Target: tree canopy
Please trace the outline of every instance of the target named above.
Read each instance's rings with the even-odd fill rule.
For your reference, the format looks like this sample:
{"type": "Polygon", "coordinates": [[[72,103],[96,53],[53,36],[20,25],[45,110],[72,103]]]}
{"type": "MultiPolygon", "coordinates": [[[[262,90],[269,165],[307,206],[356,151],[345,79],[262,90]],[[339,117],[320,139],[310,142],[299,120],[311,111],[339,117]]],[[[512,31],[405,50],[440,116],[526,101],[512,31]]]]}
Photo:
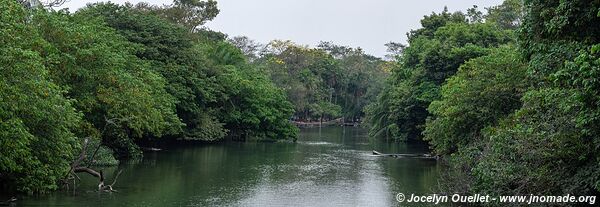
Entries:
{"type": "Polygon", "coordinates": [[[377,100],[367,108],[368,114],[367,119],[371,126],[371,135],[377,136],[382,135],[398,140],[420,140],[427,118],[430,114],[427,110],[431,102],[439,99],[441,86],[447,79],[455,74],[463,63],[471,59],[487,55],[495,48],[501,45],[506,44],[514,40],[514,32],[510,30],[505,30],[493,23],[469,22],[467,16],[461,12],[451,13],[446,10],[440,13],[434,13],[424,18],[421,22],[423,28],[411,31],[409,35],[409,46],[403,48],[402,53],[397,56],[397,63],[392,70],[392,78],[388,80],[389,86],[379,96],[377,100]]]}
{"type": "Polygon", "coordinates": [[[226,139],[239,140],[295,140],[298,129],[289,121],[293,114],[293,107],[283,90],[276,86],[260,67],[250,63],[241,51],[226,40],[226,36],[221,33],[198,29],[201,25],[218,14],[215,1],[177,1],[171,6],[150,10],[144,6],[120,5],[109,3],[91,4],[74,13],[24,7],[14,0],[2,0],[0,4],[1,13],[0,46],[3,55],[0,59],[1,76],[0,107],[0,182],[3,189],[32,193],[52,190],[67,179],[73,161],[80,152],[82,143],[95,142],[106,161],[89,160],[91,164],[114,163],[113,154],[118,158],[140,156],[140,145],[158,140],[181,140],[218,141],[226,139]]]}
{"type": "Polygon", "coordinates": [[[268,43],[254,63],[267,72],[275,84],[285,90],[295,109],[294,120],[306,121],[327,120],[342,118],[348,122],[358,122],[364,115],[363,109],[381,87],[383,78],[387,72],[385,71],[386,61],[366,54],[359,48],[352,48],[345,46],[336,45],[330,42],[322,42],[316,49],[298,45],[290,41],[281,41],[277,40],[268,43]]]}
{"type": "MultiPolygon", "coordinates": [[[[597,195],[600,191],[600,47],[600,1],[594,0],[552,1],[530,0],[506,0],[502,4],[482,10],[475,6],[463,12],[449,12],[447,8],[423,17],[420,28],[407,33],[408,43],[386,43],[390,54],[383,59],[366,54],[362,49],[326,42],[313,47],[300,45],[288,40],[276,40],[263,44],[244,36],[233,37],[201,27],[220,13],[216,1],[176,0],[169,5],[94,3],[72,13],[66,10],[56,11],[34,5],[37,1],[0,0],[0,111],[0,190],[34,193],[49,192],[66,183],[78,160],[85,158],[88,142],[98,147],[86,164],[116,164],[117,159],[141,156],[141,147],[163,141],[197,142],[242,141],[296,141],[298,130],[294,122],[322,122],[332,120],[367,123],[372,137],[395,141],[427,142],[434,154],[441,157],[445,168],[440,191],[463,194],[516,195],[597,195]],[[103,160],[94,160],[97,151],[103,160]]],[[[65,1],[45,1],[47,6],[65,1]]]]}
{"type": "Polygon", "coordinates": [[[367,120],[371,125],[371,134],[397,140],[423,140],[429,143],[433,151],[444,158],[449,167],[443,177],[442,190],[464,194],[475,193],[494,195],[563,195],[568,194],[587,195],[596,194],[600,191],[598,151],[600,147],[597,135],[600,117],[598,110],[598,67],[600,4],[596,1],[519,1],[507,0],[503,4],[487,8],[487,15],[472,7],[466,14],[442,12],[427,16],[421,21],[423,28],[409,32],[409,45],[395,48],[400,48],[392,75],[376,101],[367,107],[367,120]]]}

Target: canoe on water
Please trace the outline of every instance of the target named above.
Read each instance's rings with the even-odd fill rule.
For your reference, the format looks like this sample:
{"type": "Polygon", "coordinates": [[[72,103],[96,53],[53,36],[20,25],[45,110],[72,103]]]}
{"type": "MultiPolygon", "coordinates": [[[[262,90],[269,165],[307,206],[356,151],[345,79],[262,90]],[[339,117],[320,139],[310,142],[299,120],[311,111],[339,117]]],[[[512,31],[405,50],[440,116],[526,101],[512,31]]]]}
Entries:
{"type": "Polygon", "coordinates": [[[373,150],[372,153],[373,155],[380,156],[385,156],[401,158],[416,158],[433,159],[438,159],[438,156],[434,156],[430,154],[386,154],[373,150]]]}

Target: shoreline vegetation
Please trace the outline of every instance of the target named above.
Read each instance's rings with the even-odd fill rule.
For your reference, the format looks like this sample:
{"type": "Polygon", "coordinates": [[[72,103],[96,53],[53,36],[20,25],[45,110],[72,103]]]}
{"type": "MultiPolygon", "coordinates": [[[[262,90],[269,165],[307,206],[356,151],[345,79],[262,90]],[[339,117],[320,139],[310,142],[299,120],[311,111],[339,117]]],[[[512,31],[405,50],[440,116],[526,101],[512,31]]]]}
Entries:
{"type": "MultiPolygon", "coordinates": [[[[500,5],[487,8],[483,12],[474,7],[463,12],[450,12],[446,10],[426,16],[421,20],[421,28],[408,32],[408,44],[403,46],[384,88],[377,98],[366,107],[366,121],[370,126],[370,135],[400,141],[423,140],[429,143],[432,150],[446,167],[436,193],[469,195],[478,194],[495,196],[510,195],[600,195],[600,65],[600,2],[589,0],[557,1],[525,0],[506,0],[500,5]]],[[[491,203],[482,205],[503,205],[491,203]]]]}
{"type": "Polygon", "coordinates": [[[219,12],[216,1],[176,0],[170,5],[96,3],[90,4],[74,12],[51,9],[65,1],[0,0],[0,87],[0,191],[10,193],[38,194],[77,186],[78,174],[97,177],[99,181],[99,191],[115,191],[110,183],[105,183],[101,168],[108,165],[116,165],[122,160],[139,158],[143,151],[161,149],[161,144],[180,141],[206,143],[214,143],[226,140],[239,141],[296,141],[299,129],[289,120],[333,120],[340,119],[357,120],[364,116],[363,108],[380,90],[389,67],[388,62],[364,53],[361,49],[321,42],[315,49],[288,41],[275,40],[266,44],[258,43],[246,37],[230,37],[220,32],[206,29],[202,25],[216,17],[219,12]]]}
{"type": "Polygon", "coordinates": [[[316,127],[325,126],[351,126],[356,127],[361,125],[361,122],[345,122],[342,117],[337,119],[324,121],[290,121],[296,126],[302,128],[316,127]]]}
{"type": "Polygon", "coordinates": [[[600,12],[600,2],[596,0],[553,1],[531,0],[505,0],[502,4],[488,8],[471,7],[464,11],[449,12],[447,8],[423,17],[420,28],[407,33],[407,44],[387,43],[390,55],[384,59],[365,54],[362,49],[322,42],[313,48],[285,40],[274,40],[266,44],[258,43],[247,37],[230,37],[220,32],[206,29],[202,25],[216,17],[219,12],[216,1],[176,0],[170,5],[94,3],[74,12],[52,10],[31,1],[0,0],[0,180],[0,190],[13,194],[37,194],[76,186],[78,171],[99,178],[99,191],[113,192],[116,179],[106,182],[98,165],[116,165],[121,160],[140,157],[142,150],[158,151],[161,143],[184,141],[214,143],[226,140],[239,141],[296,141],[300,127],[338,125],[367,126],[371,138],[400,142],[427,142],[432,154],[415,155],[372,153],[383,156],[414,156],[436,160],[446,166],[435,193],[447,194],[524,195],[600,195],[600,12]]]}

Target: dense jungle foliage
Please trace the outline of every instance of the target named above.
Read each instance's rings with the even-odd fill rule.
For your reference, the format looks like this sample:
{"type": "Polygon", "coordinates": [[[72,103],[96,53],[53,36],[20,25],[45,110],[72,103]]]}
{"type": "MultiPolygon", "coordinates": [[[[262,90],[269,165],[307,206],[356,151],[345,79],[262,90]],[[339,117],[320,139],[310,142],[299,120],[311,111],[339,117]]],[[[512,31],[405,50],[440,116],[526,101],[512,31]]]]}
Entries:
{"type": "Polygon", "coordinates": [[[371,127],[371,134],[386,139],[400,141],[424,140],[430,143],[433,151],[442,157],[450,169],[444,174],[443,192],[500,195],[598,195],[600,191],[600,140],[598,136],[600,123],[600,54],[600,2],[593,0],[562,1],[506,0],[503,4],[489,8],[485,14],[474,8],[465,12],[450,13],[446,10],[426,16],[421,20],[422,28],[410,32],[408,44],[397,57],[391,76],[377,100],[367,107],[367,120],[371,127]]]}
{"type": "Polygon", "coordinates": [[[140,155],[139,141],[158,139],[216,141],[229,137],[238,140],[296,140],[297,129],[288,121],[294,113],[293,105],[288,101],[284,90],[279,88],[257,67],[249,63],[241,51],[227,41],[224,34],[196,28],[219,13],[215,3],[202,14],[178,11],[178,4],[191,3],[177,0],[173,7],[149,7],[143,3],[139,5],[104,3],[92,4],[74,13],[41,9],[27,9],[14,0],[1,0],[0,5],[0,63],[0,128],[0,185],[5,189],[33,193],[56,189],[69,170],[70,164],[81,149],[83,138],[90,138],[103,145],[101,152],[111,158],[112,151],[116,157],[131,157],[140,155]],[[189,16],[179,16],[182,12],[189,16]]]}
{"type": "Polygon", "coordinates": [[[225,140],[296,141],[298,130],[292,121],[309,122],[336,120],[367,123],[372,136],[391,141],[427,142],[447,167],[440,186],[443,193],[503,195],[600,195],[600,0],[551,1],[531,0],[507,0],[500,5],[480,10],[476,6],[463,12],[442,11],[425,16],[421,21],[421,28],[408,32],[408,44],[389,43],[391,61],[367,55],[362,49],[322,42],[314,48],[283,40],[275,40],[263,45],[243,36],[233,37],[201,27],[219,14],[216,1],[176,0],[170,5],[95,3],[74,12],[29,7],[16,0],[0,0],[0,189],[28,193],[44,193],[59,188],[72,169],[72,164],[87,142],[97,148],[100,160],[86,160],[89,164],[114,165],[121,159],[140,156],[142,145],[160,140],[214,142],[225,140]]]}
{"type": "Polygon", "coordinates": [[[93,3],[75,12],[38,7],[29,1],[0,0],[0,51],[1,82],[0,101],[0,186],[4,190],[34,193],[58,189],[72,169],[71,165],[87,143],[98,150],[89,153],[87,162],[93,165],[115,165],[120,159],[140,156],[143,145],[168,140],[212,142],[224,140],[244,141],[248,140],[261,141],[296,140],[298,129],[291,121],[320,121],[342,118],[357,123],[364,115],[362,108],[380,91],[387,66],[384,60],[365,54],[360,48],[356,49],[325,42],[314,49],[278,39],[266,45],[258,44],[246,37],[228,38],[226,34],[205,29],[202,25],[220,13],[215,1],[176,0],[170,5],[93,3]]]}

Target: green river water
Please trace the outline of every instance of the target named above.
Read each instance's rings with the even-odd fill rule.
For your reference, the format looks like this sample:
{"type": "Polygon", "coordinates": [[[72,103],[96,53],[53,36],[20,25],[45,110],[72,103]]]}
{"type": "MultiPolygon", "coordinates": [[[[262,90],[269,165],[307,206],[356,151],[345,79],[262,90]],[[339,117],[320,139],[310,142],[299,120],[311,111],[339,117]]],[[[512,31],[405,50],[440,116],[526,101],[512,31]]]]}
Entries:
{"type": "Polygon", "coordinates": [[[407,193],[424,194],[433,192],[437,184],[438,175],[441,168],[435,160],[408,158],[378,157],[372,155],[372,149],[385,153],[425,153],[428,147],[421,145],[372,141],[368,137],[365,129],[353,127],[328,127],[321,128],[302,129],[297,143],[221,143],[217,144],[169,147],[160,152],[147,153],[141,161],[125,163],[118,167],[104,168],[109,182],[117,170],[124,170],[114,187],[120,192],[114,193],[101,193],[93,191],[98,181],[85,174],[79,175],[84,179],[76,190],[61,191],[45,195],[20,198],[17,206],[396,206],[400,204],[394,199],[397,193],[407,193]]]}

